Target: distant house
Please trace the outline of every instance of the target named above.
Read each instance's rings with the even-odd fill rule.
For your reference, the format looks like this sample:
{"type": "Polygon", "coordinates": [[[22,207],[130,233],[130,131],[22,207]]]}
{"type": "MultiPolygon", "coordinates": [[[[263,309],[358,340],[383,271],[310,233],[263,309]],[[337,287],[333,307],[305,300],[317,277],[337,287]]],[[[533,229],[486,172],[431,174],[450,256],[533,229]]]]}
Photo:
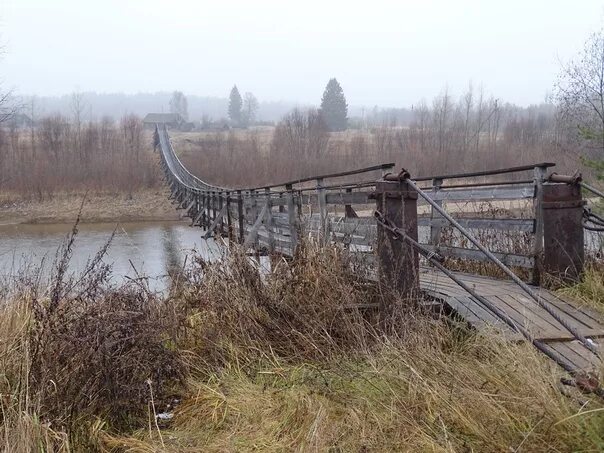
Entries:
{"type": "Polygon", "coordinates": [[[143,123],[146,128],[154,128],[156,124],[165,125],[169,127],[174,128],[180,129],[186,122],[180,114],[176,113],[148,113],[143,120],[143,123]]]}

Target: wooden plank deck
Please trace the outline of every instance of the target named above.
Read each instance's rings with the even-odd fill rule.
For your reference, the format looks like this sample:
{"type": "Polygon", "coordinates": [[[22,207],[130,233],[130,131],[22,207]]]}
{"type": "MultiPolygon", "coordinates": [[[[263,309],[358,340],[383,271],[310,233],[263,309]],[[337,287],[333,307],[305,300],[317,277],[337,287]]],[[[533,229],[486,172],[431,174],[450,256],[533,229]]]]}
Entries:
{"type": "MultiPolygon", "coordinates": [[[[600,371],[603,365],[601,359],[579,342],[556,320],[523,292],[521,288],[512,282],[474,275],[460,273],[455,274],[479,294],[511,317],[514,321],[528,330],[534,337],[546,343],[580,370],[589,371],[600,371]]],[[[423,267],[420,273],[420,284],[423,291],[450,307],[473,327],[479,330],[499,331],[501,335],[511,340],[520,341],[524,338],[501,320],[444,274],[432,268],[423,267]]],[[[545,300],[557,308],[562,316],[582,334],[598,345],[604,342],[604,319],[588,308],[575,306],[544,288],[532,287],[545,300]]]]}

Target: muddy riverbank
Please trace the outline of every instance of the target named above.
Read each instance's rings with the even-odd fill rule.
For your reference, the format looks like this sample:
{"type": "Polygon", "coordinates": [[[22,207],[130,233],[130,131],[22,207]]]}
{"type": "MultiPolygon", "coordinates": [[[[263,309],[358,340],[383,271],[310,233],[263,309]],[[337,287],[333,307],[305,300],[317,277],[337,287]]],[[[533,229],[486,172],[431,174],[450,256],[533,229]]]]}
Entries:
{"type": "Polygon", "coordinates": [[[0,225],[21,224],[49,224],[74,223],[81,208],[81,222],[86,223],[168,221],[178,221],[182,211],[177,211],[168,198],[169,194],[163,189],[148,189],[134,192],[130,194],[123,192],[69,192],[55,194],[41,198],[25,198],[19,194],[9,193],[0,193],[0,225]]]}

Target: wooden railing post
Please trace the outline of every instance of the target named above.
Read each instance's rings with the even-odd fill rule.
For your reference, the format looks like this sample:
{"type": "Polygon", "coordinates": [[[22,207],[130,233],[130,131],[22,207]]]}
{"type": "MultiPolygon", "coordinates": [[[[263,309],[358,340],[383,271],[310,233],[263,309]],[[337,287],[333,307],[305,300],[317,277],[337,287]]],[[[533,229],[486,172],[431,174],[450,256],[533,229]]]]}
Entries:
{"type": "Polygon", "coordinates": [[[207,215],[208,199],[208,193],[204,191],[201,197],[201,226],[202,228],[206,228],[207,223],[207,219],[208,213],[207,215]]]}
{"type": "MultiPolygon", "coordinates": [[[[430,235],[430,243],[435,246],[438,246],[441,240],[442,230],[442,217],[435,209],[431,207],[430,212],[431,210],[430,235]]],[[[441,178],[434,178],[432,181],[432,196],[442,189],[441,188],[443,181],[441,178]]],[[[437,200],[436,202],[441,208],[443,205],[443,200],[437,200]]]]}
{"type": "MultiPolygon", "coordinates": [[[[417,251],[406,242],[395,239],[391,233],[378,223],[377,232],[377,257],[379,282],[386,287],[393,289],[406,299],[410,299],[418,296],[419,284],[419,256],[417,251]]],[[[418,193],[404,181],[389,181],[379,180],[376,185],[376,209],[395,225],[416,241],[418,240],[417,204],[418,193]]]]}
{"type": "Polygon", "coordinates": [[[329,236],[329,219],[327,211],[326,191],[323,186],[324,182],[323,177],[316,180],[317,185],[315,190],[317,190],[320,219],[321,231],[319,237],[320,243],[323,244],[327,243],[329,236]]]}
{"type": "MultiPolygon", "coordinates": [[[[224,197],[224,192],[220,191],[219,193],[218,191],[218,212],[221,212],[224,204],[223,195],[224,197]]],[[[222,235],[223,237],[225,232],[224,223],[224,215],[220,220],[220,225],[218,229],[219,229],[221,237],[222,235]]]]}
{"type": "Polygon", "coordinates": [[[294,255],[298,244],[298,230],[299,226],[298,221],[298,217],[296,211],[297,206],[294,198],[294,194],[293,185],[289,184],[285,186],[287,191],[286,196],[289,228],[291,248],[292,257],[294,255]]]}
{"type": "Polygon", "coordinates": [[[543,213],[543,258],[542,267],[543,271],[557,278],[567,281],[578,281],[583,270],[584,257],[583,207],[585,203],[582,196],[579,184],[547,183],[542,185],[543,195],[542,207],[543,213]]]}
{"type": "Polygon", "coordinates": [[[227,221],[228,236],[229,242],[234,240],[234,236],[233,227],[232,223],[231,204],[231,192],[227,191],[226,194],[226,201],[227,209],[226,207],[227,221]]]}
{"type": "Polygon", "coordinates": [[[541,281],[541,277],[543,261],[544,233],[543,214],[543,184],[546,176],[547,168],[546,166],[536,166],[533,171],[533,175],[535,190],[533,206],[535,216],[534,245],[533,251],[534,263],[531,275],[531,283],[535,285],[539,285],[541,281]]]}
{"type": "Polygon", "coordinates": [[[239,243],[243,245],[245,238],[245,231],[244,224],[245,220],[244,215],[244,211],[242,191],[238,189],[237,193],[238,197],[237,201],[238,217],[238,233],[239,243]]]}
{"type": "Polygon", "coordinates": [[[265,194],[267,198],[267,210],[265,222],[265,227],[268,233],[268,245],[269,253],[273,254],[275,251],[275,244],[273,226],[273,222],[272,203],[270,187],[265,189],[265,194]]]}

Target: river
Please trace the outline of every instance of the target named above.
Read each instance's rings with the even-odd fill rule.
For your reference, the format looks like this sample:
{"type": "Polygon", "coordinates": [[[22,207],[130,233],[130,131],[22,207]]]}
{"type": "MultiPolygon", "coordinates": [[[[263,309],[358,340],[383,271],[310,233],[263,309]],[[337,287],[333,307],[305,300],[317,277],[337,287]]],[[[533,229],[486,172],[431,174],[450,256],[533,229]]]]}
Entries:
{"type": "MultiPolygon", "coordinates": [[[[118,224],[116,233],[104,261],[113,265],[113,280],[118,283],[129,277],[135,277],[137,272],[149,278],[149,285],[152,290],[164,290],[169,282],[168,273],[182,268],[185,261],[195,251],[208,260],[220,258],[221,248],[213,239],[206,240],[202,239],[203,230],[189,227],[185,222],[142,222],[118,224]]],[[[0,274],[5,277],[17,274],[23,267],[44,263],[43,268],[46,276],[61,245],[73,227],[67,224],[16,224],[14,225],[0,225],[0,274]]],[[[115,223],[80,224],[71,263],[71,270],[78,271],[104,246],[116,227],[115,223]]]]}

